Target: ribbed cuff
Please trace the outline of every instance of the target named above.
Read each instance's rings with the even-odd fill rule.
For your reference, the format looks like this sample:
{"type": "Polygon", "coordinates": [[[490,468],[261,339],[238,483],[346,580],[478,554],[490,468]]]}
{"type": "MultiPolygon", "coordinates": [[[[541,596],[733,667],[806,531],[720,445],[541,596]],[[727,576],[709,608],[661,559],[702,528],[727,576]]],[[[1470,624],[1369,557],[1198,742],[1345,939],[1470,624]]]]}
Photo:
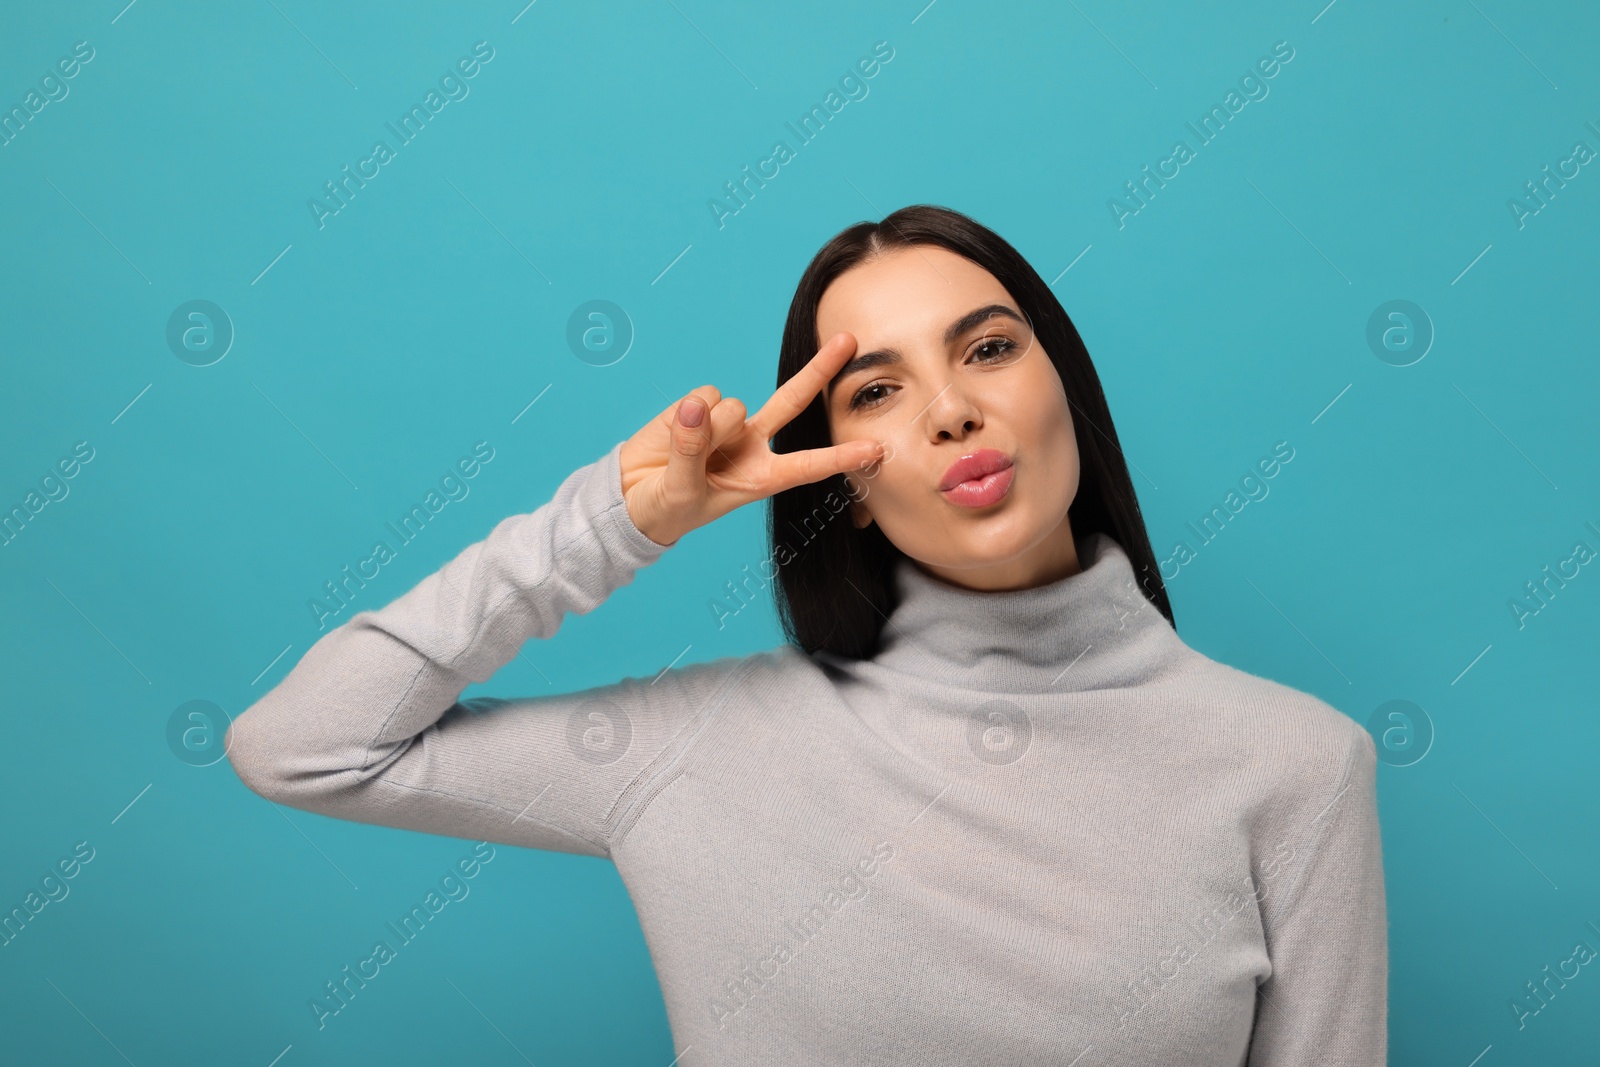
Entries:
{"type": "Polygon", "coordinates": [[[610,543],[622,548],[641,566],[654,561],[677,543],[666,545],[655,542],[637,528],[628,511],[621,486],[620,450],[624,442],[619,442],[597,461],[595,475],[600,481],[604,490],[602,509],[594,517],[593,521],[596,528],[610,543]]]}

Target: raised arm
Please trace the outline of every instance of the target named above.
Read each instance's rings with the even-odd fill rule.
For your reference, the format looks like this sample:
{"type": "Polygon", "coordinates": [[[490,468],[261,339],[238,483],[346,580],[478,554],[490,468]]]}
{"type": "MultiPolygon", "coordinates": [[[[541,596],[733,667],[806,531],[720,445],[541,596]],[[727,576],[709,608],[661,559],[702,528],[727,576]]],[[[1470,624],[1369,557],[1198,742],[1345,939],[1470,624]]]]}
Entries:
{"type": "Polygon", "coordinates": [[[854,338],[841,333],[748,420],[740,402],[704,385],[663,411],[633,436],[567,477],[546,505],[500,522],[489,535],[381,610],[361,612],[319,640],[281,682],[231,724],[225,748],[240,778],[259,795],[291,806],[356,821],[545,849],[608,857],[613,834],[650,794],[650,785],[689,747],[749,661],[731,657],[565,695],[459,701],[465,686],[491,678],[530,639],[552,637],[567,614],[589,612],[686,533],[742,505],[795,485],[871,464],[884,453],[879,442],[861,441],[778,455],[768,445],[775,431],[806,406],[854,349],[854,338]]]}
{"type": "Polygon", "coordinates": [[[237,719],[227,734],[227,753],[240,778],[257,794],[294,807],[358,821],[561,851],[607,855],[609,831],[630,788],[692,741],[697,715],[708,712],[717,686],[739,668],[731,658],[669,672],[653,682],[634,678],[576,693],[520,699],[458,701],[466,684],[485,681],[514,656],[525,641],[554,636],[565,615],[591,611],[669,547],[650,540],[631,520],[621,492],[618,445],[564,479],[552,499],[531,513],[505,518],[491,533],[381,610],[361,612],[321,638],[282,681],[237,719]]]}
{"type": "Polygon", "coordinates": [[[1297,852],[1284,875],[1284,883],[1263,899],[1262,916],[1273,975],[1259,987],[1255,1027],[1247,1067],[1383,1067],[1387,1059],[1387,921],[1380,832],[1375,791],[1376,746],[1367,731],[1351,722],[1350,744],[1336,787],[1313,808],[1294,845],[1297,852]]]}

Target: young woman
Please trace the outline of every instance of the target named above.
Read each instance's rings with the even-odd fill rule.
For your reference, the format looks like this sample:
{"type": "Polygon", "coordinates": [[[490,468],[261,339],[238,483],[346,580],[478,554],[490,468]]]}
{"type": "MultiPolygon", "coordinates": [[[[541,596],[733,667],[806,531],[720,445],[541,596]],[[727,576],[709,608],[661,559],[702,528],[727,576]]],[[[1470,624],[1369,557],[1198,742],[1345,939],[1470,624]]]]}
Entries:
{"type": "Polygon", "coordinates": [[[995,1064],[1382,1065],[1386,1050],[1386,918],[1372,739],[1353,721],[1316,698],[1210,660],[1180,640],[1098,378],[1078,333],[1049,288],[1009,243],[963,214],[921,205],[840,232],[807,267],[788,312],[775,395],[755,413],[703,385],[566,479],[542,507],[509,519],[384,609],[359,614],[319,640],[284,680],[232,725],[227,751],[242,780],[263,797],[329,816],[613,860],[638,910],[683,1062],[696,1065],[995,1064]],[[458,700],[467,683],[486,681],[530,639],[551,639],[566,613],[591,611],[687,533],[742,505],[770,497],[771,556],[764,564],[789,641],[764,653],[685,666],[576,693],[516,700],[458,700]]]}

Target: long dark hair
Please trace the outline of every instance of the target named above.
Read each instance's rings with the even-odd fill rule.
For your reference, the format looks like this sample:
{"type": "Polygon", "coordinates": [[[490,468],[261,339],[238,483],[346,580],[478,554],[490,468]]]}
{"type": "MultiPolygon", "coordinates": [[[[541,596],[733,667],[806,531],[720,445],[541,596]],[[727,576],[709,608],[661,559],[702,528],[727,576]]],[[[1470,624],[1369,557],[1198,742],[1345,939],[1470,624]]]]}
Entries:
{"type": "MultiPolygon", "coordinates": [[[[964,257],[991,273],[1018,303],[1058,373],[1071,406],[1081,469],[1079,489],[1068,513],[1072,533],[1080,542],[1096,530],[1109,534],[1125,550],[1142,593],[1175,626],[1171,607],[1098,376],[1075,326],[1047,284],[1006,240],[968,216],[936,205],[913,205],[897,210],[878,223],[862,222],[840,231],[813,258],[798,283],[783,332],[777,377],[779,387],[803,368],[820,346],[815,317],[823,292],[840,274],[879,252],[921,244],[938,246],[964,257]]],[[[853,496],[842,474],[780,492],[769,499],[768,531],[779,573],[774,596],[787,639],[809,653],[824,649],[850,659],[874,655],[885,620],[894,609],[893,567],[903,555],[874,522],[858,530],[846,511],[853,496]]],[[[785,453],[833,445],[822,394],[773,437],[773,452],[785,453]]]]}

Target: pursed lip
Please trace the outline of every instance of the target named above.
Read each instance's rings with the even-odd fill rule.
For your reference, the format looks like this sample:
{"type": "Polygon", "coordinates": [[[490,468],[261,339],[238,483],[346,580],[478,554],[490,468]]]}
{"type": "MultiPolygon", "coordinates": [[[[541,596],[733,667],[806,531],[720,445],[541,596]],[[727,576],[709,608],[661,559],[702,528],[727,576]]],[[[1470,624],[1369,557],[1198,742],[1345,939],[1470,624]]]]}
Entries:
{"type": "Polygon", "coordinates": [[[940,492],[948,490],[963,482],[983,477],[1010,467],[1013,461],[1008,455],[996,449],[984,448],[963,456],[953,463],[944,474],[939,485],[940,492]]]}

